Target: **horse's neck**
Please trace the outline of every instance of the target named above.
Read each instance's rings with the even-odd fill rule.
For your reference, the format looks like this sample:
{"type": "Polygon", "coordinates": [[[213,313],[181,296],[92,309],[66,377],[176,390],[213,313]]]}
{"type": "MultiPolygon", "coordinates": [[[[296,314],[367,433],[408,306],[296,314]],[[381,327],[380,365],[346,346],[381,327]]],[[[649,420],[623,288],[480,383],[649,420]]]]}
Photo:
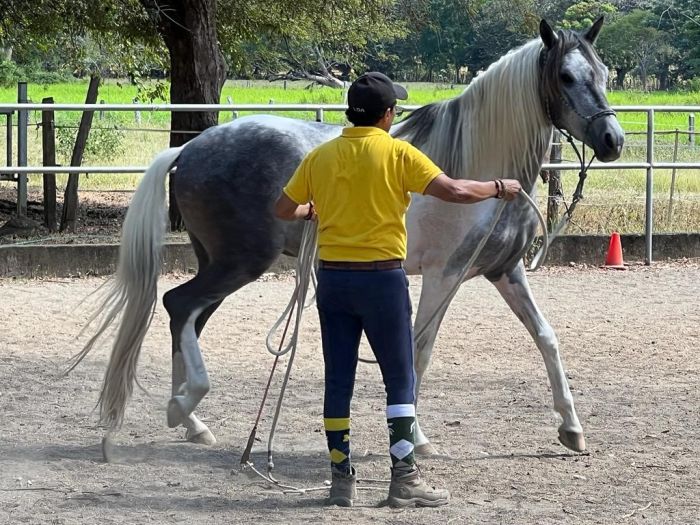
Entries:
{"type": "Polygon", "coordinates": [[[528,189],[534,184],[551,139],[552,128],[542,111],[539,95],[539,76],[538,67],[539,45],[534,41],[500,59],[478,78],[456,99],[440,103],[432,110],[432,130],[419,146],[452,177],[485,180],[499,177],[520,179],[528,189]]]}

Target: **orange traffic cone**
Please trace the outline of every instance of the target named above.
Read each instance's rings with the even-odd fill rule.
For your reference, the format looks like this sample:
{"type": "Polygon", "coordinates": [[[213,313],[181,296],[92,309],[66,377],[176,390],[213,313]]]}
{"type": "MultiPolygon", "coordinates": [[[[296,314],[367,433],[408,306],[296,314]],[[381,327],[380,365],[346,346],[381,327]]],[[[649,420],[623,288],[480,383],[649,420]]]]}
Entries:
{"type": "Polygon", "coordinates": [[[620,236],[618,232],[613,232],[611,235],[608,251],[603,268],[626,269],[623,262],[623,257],[620,236]]]}

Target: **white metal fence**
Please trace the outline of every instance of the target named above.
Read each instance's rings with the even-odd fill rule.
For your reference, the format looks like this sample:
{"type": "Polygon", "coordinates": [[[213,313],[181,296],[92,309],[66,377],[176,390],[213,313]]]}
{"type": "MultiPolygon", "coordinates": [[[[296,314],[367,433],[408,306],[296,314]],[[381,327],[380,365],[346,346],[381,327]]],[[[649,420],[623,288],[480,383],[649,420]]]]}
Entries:
{"type": "MultiPolygon", "coordinates": [[[[107,112],[240,112],[244,111],[264,113],[279,112],[314,112],[318,122],[324,121],[324,112],[345,112],[346,105],[284,104],[220,104],[214,105],[196,104],[79,104],[0,103],[0,115],[6,115],[7,139],[7,165],[0,168],[0,180],[14,180],[18,186],[18,211],[26,210],[27,186],[27,175],[35,173],[89,173],[96,174],[143,173],[148,166],[109,166],[51,167],[27,165],[27,132],[29,125],[28,114],[32,111],[107,112]],[[12,119],[14,114],[18,115],[17,150],[17,166],[12,166],[12,119]]],[[[700,162],[661,162],[656,160],[654,143],[655,135],[654,117],[658,113],[700,113],[700,106],[620,106],[613,108],[619,113],[640,113],[646,115],[646,157],[644,161],[634,162],[592,163],[590,170],[618,170],[625,169],[646,170],[645,211],[645,262],[650,265],[652,261],[653,217],[653,182],[655,169],[700,169],[700,162]]],[[[543,170],[581,170],[578,162],[544,163],[543,170]]],[[[420,106],[406,106],[406,110],[413,110],[420,106]]]]}

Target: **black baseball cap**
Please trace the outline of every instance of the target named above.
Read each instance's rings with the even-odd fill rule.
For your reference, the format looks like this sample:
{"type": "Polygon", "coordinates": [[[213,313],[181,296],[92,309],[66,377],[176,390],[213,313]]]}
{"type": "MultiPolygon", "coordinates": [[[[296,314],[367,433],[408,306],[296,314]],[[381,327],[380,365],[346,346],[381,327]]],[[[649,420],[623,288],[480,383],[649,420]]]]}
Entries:
{"type": "Polygon", "coordinates": [[[396,104],[397,99],[404,100],[408,99],[408,93],[403,87],[394,83],[385,75],[379,72],[370,72],[364,74],[352,83],[348,91],[348,105],[350,110],[356,113],[373,115],[377,115],[388,108],[396,104]]]}

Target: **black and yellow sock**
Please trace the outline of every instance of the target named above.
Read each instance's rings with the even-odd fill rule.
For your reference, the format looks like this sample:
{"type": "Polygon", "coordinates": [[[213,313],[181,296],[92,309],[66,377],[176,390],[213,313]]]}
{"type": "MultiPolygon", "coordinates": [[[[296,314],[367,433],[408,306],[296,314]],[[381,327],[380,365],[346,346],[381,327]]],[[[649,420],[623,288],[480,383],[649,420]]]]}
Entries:
{"type": "Polygon", "coordinates": [[[344,473],[350,473],[351,469],[350,458],[350,417],[346,418],[324,418],[324,425],[332,467],[337,470],[344,473]]]}

